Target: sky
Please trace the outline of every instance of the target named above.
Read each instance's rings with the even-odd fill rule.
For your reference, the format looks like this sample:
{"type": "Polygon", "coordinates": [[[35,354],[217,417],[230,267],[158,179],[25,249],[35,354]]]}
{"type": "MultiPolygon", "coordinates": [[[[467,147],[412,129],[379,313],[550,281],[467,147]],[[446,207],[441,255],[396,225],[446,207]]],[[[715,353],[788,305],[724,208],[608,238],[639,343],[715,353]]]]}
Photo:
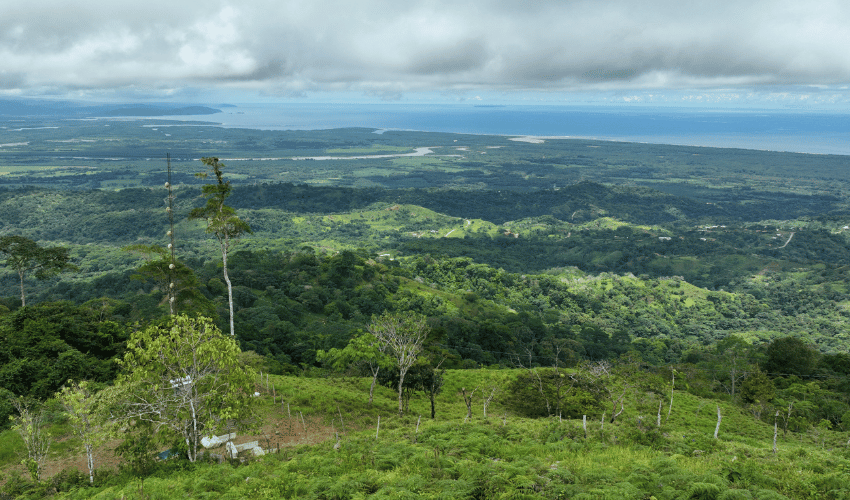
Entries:
{"type": "Polygon", "coordinates": [[[0,96],[57,98],[102,101],[257,102],[478,102],[488,104],[546,103],[691,106],[729,108],[781,108],[850,111],[850,2],[819,0],[518,0],[348,0],[147,0],[143,3],[114,0],[19,0],[0,3],[0,96]]]}

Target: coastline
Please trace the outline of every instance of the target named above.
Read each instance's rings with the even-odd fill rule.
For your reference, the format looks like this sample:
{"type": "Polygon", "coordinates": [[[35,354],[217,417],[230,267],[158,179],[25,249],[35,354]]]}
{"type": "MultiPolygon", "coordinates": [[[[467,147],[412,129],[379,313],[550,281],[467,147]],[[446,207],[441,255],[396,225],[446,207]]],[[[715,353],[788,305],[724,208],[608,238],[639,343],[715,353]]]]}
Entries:
{"type": "Polygon", "coordinates": [[[179,120],[186,127],[191,122],[202,122],[207,126],[261,130],[328,130],[344,128],[363,128],[375,130],[376,135],[394,130],[442,133],[505,136],[516,142],[534,143],[540,140],[573,139],[716,148],[724,148],[809,154],[850,155],[850,116],[839,114],[792,112],[755,113],[750,114],[713,112],[701,110],[672,112],[668,109],[621,110],[548,106],[508,106],[504,107],[356,105],[276,104],[272,105],[238,105],[216,115],[179,115],[157,118],[179,120]]]}

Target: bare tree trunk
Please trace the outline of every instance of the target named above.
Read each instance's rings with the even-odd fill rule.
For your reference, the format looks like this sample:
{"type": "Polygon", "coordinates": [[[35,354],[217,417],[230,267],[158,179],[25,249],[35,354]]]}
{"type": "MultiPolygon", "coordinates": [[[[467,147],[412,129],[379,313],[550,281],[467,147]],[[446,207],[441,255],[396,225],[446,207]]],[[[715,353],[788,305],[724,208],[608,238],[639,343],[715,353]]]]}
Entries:
{"type": "Polygon", "coordinates": [[[661,410],[663,405],[663,401],[660,401],[657,415],[657,427],[660,428],[661,424],[661,410]]]}
{"type": "Polygon", "coordinates": [[[618,401],[615,400],[612,405],[612,416],[610,422],[613,423],[618,416],[623,413],[624,409],[624,401],[626,393],[625,388],[618,401]],[[620,405],[620,410],[616,412],[616,406],[619,401],[620,405]]]}
{"type": "Polygon", "coordinates": [[[192,417],[192,427],[190,431],[191,441],[187,438],[187,443],[188,447],[187,452],[189,455],[189,462],[195,462],[197,457],[198,437],[199,432],[198,425],[198,417],[195,410],[194,401],[190,400],[190,406],[192,417]]]}
{"type": "Polygon", "coordinates": [[[380,367],[376,367],[372,369],[373,377],[373,379],[370,387],[369,396],[369,406],[372,406],[373,402],[373,397],[374,389],[376,385],[377,378],[379,371],[380,367]]]}
{"type": "Polygon", "coordinates": [[[788,425],[793,407],[793,401],[789,404],[786,418],[784,420],[783,432],[783,436],[787,436],[787,431],[788,425]]]}
{"type": "Polygon", "coordinates": [[[718,435],[721,422],[721,412],[718,404],[717,406],[717,422],[714,434],[714,439],[718,439],[718,435]]]}
{"type": "Polygon", "coordinates": [[[672,411],[675,380],[675,370],[672,370],[671,374],[672,374],[671,390],[670,403],[668,410],[667,416],[665,420],[665,422],[670,419],[669,418],[670,416],[672,411]]]}
{"type": "Polygon", "coordinates": [[[399,412],[399,416],[403,416],[403,382],[405,374],[405,371],[400,371],[398,387],[398,396],[399,412]]]}
{"type": "Polygon", "coordinates": [[[93,486],[93,475],[94,465],[93,452],[93,448],[91,444],[87,443],[85,446],[87,458],[87,465],[89,469],[90,482],[93,486]]]}
{"type": "Polygon", "coordinates": [[[23,271],[19,271],[20,282],[21,300],[21,307],[25,307],[26,306],[25,302],[24,281],[24,275],[23,271]]]}
{"type": "Polygon", "coordinates": [[[490,397],[485,398],[483,404],[483,415],[486,420],[487,417],[487,409],[493,398],[496,392],[497,388],[495,387],[491,387],[491,392],[489,396],[490,397]]]}
{"type": "Polygon", "coordinates": [[[462,386],[462,393],[464,401],[467,407],[468,411],[465,421],[470,420],[472,415],[472,398],[474,394],[478,387],[472,390],[468,397],[467,396],[464,388],[462,386]]]}
{"type": "Polygon", "coordinates": [[[227,286],[228,292],[229,316],[230,335],[235,337],[234,316],[233,296],[232,285],[228,274],[227,257],[228,253],[229,239],[225,239],[225,241],[221,243],[223,266],[223,275],[227,286]]]}
{"type": "Polygon", "coordinates": [[[777,410],[775,414],[774,428],[773,445],[773,452],[775,456],[777,453],[777,447],[778,425],[778,421],[779,411],[777,410]]]}

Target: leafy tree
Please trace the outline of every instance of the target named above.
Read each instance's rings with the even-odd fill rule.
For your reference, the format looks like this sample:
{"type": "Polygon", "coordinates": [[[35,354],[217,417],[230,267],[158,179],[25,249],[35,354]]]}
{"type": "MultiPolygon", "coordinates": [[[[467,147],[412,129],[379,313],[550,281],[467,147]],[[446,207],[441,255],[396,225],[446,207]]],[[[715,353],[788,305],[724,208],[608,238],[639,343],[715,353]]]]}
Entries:
{"type": "Polygon", "coordinates": [[[379,316],[374,316],[371,323],[368,327],[369,332],[383,345],[395,361],[395,367],[399,370],[398,390],[399,416],[403,415],[404,410],[403,401],[403,394],[404,378],[408,371],[415,362],[422,349],[423,344],[430,330],[423,315],[412,313],[394,313],[386,312],[379,316]]]}
{"type": "Polygon", "coordinates": [[[12,429],[19,433],[27,451],[27,458],[21,462],[28,470],[33,481],[39,481],[51,444],[50,435],[44,427],[45,413],[43,408],[29,400],[21,397],[11,400],[19,415],[11,418],[13,422],[12,429]]]}
{"type": "Polygon", "coordinates": [[[717,343],[715,350],[717,355],[718,363],[717,375],[718,383],[729,393],[732,402],[736,401],[739,383],[746,378],[753,369],[749,361],[751,345],[741,338],[735,335],[730,335],[717,343]]]}
{"type": "Polygon", "coordinates": [[[819,361],[819,353],[811,346],[797,337],[784,337],[773,340],[767,348],[767,358],[765,367],[769,373],[780,375],[790,375],[807,376],[811,374],[819,361]]]}
{"type": "MultiPolygon", "coordinates": [[[[441,369],[442,362],[435,366],[428,360],[419,357],[405,374],[402,391],[403,397],[403,408],[406,413],[409,409],[409,399],[417,391],[423,392],[428,396],[431,406],[431,418],[434,419],[436,415],[436,396],[442,392],[444,381],[445,369],[441,369]]],[[[399,377],[399,371],[397,366],[391,366],[387,369],[382,371],[378,379],[380,384],[392,389],[397,389],[399,377]]]]}
{"type": "Polygon", "coordinates": [[[115,427],[107,412],[108,406],[102,397],[95,391],[90,382],[84,381],[80,382],[71,382],[60,390],[55,396],[62,405],[74,432],[81,441],[86,453],[90,484],[93,484],[94,460],[94,450],[103,444],[114,435],[115,427]]]}
{"type": "Polygon", "coordinates": [[[114,379],[118,368],[114,360],[122,355],[128,335],[127,329],[113,319],[114,310],[110,305],[97,307],[92,303],[77,306],[69,302],[45,302],[23,308],[0,318],[0,368],[0,385],[14,393],[40,399],[50,398],[69,379],[79,380],[84,379],[105,383],[114,379]]]}
{"type": "Polygon", "coordinates": [[[585,414],[594,413],[602,409],[602,402],[593,391],[594,387],[585,377],[576,377],[556,368],[537,367],[532,370],[519,371],[515,379],[510,382],[500,397],[503,404],[516,414],[531,418],[547,417],[558,413],[565,418],[578,418],[585,414]],[[570,384],[569,390],[565,390],[565,384],[570,384]]]}
{"type": "Polygon", "coordinates": [[[352,365],[367,368],[372,378],[369,394],[369,406],[373,404],[373,393],[381,368],[390,368],[394,366],[392,358],[386,353],[387,347],[386,343],[379,342],[374,334],[366,332],[351,339],[346,347],[342,349],[333,348],[328,351],[319,350],[316,355],[318,361],[330,363],[335,370],[343,370],[352,365]]]}
{"type": "MultiPolygon", "coordinates": [[[[206,206],[195,208],[190,212],[189,219],[204,219],[207,223],[206,233],[214,234],[218,241],[222,257],[224,279],[227,285],[228,295],[230,331],[231,336],[235,336],[233,297],[232,284],[228,272],[228,257],[232,244],[243,234],[252,232],[250,226],[236,215],[236,210],[225,204],[226,199],[232,194],[232,187],[229,181],[225,182],[223,178],[223,171],[224,165],[216,157],[205,157],[200,160],[211,169],[216,178],[216,183],[204,185],[202,189],[203,196],[207,198],[206,206]]],[[[204,172],[196,175],[202,178],[206,178],[208,173],[204,172]]]]}
{"type": "Polygon", "coordinates": [[[157,245],[136,244],[124,247],[125,251],[139,253],[146,260],[136,271],[132,278],[147,281],[152,281],[159,290],[165,294],[164,300],[169,302],[170,314],[175,314],[178,308],[186,312],[193,312],[211,316],[214,312],[214,307],[207,298],[200,293],[198,280],[193,270],[177,259],[172,262],[171,256],[167,250],[157,245]]]}
{"type": "Polygon", "coordinates": [[[740,394],[742,402],[750,406],[752,412],[757,419],[761,418],[762,412],[768,408],[775,395],[775,389],[773,383],[767,375],[757,369],[754,372],[750,373],[741,385],[740,394]]]}
{"type": "Polygon", "coordinates": [[[239,362],[240,350],[235,340],[224,336],[211,320],[205,317],[191,318],[185,315],[176,315],[161,326],[152,326],[132,334],[122,365],[126,371],[119,379],[117,386],[126,409],[125,418],[151,423],[155,431],[164,429],[185,442],[189,461],[194,462],[197,458],[201,439],[231,426],[245,427],[253,416],[252,402],[254,371],[239,362]]]}
{"type": "Polygon", "coordinates": [[[41,280],[48,279],[61,272],[77,269],[69,261],[69,249],[61,247],[55,247],[43,248],[34,241],[24,237],[15,235],[0,237],[0,252],[6,256],[6,265],[15,269],[19,276],[21,299],[21,307],[27,306],[24,287],[24,280],[27,273],[33,272],[36,278],[41,280]]]}

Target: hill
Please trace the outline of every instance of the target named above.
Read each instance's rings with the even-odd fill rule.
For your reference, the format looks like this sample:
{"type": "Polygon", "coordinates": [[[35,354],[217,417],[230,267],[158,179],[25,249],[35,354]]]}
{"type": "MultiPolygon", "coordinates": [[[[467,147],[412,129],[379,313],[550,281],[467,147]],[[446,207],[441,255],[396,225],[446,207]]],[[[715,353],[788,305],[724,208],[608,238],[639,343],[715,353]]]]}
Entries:
{"type": "MultiPolygon", "coordinates": [[[[847,494],[849,458],[842,435],[825,429],[785,435],[779,420],[775,453],[773,421],[760,422],[749,413],[726,402],[700,398],[678,389],[670,393],[669,372],[665,383],[660,372],[655,382],[645,374],[624,380],[631,385],[623,414],[614,422],[600,422],[601,408],[587,407],[587,417],[528,419],[507,410],[518,396],[507,391],[521,371],[462,370],[446,372],[443,390],[437,398],[437,419],[427,419],[427,397],[413,396],[408,417],[394,416],[392,390],[379,387],[374,407],[366,404],[369,380],[351,377],[326,379],[270,376],[268,385],[258,382],[267,427],[257,436],[264,449],[279,448],[278,452],[222,464],[203,462],[191,464],[178,458],[150,465],[144,473],[127,466],[120,471],[101,470],[94,487],[87,486],[87,478],[68,469],[35,489],[14,474],[7,477],[2,494],[28,498],[173,498],[177,496],[212,498],[370,498],[401,497],[436,498],[610,498],[808,498],[813,493],[824,499],[841,499],[847,494]],[[475,389],[468,411],[460,388],[475,389]],[[483,401],[494,396],[485,411],[483,401]]],[[[75,440],[65,441],[56,457],[75,455],[75,440]]],[[[16,446],[8,431],[0,439],[4,450],[16,446]]],[[[246,433],[235,438],[237,444],[256,437],[246,433]]],[[[62,433],[62,423],[55,423],[54,430],[62,433]]]]}
{"type": "MultiPolygon", "coordinates": [[[[267,378],[254,384],[263,395],[264,439],[291,442],[301,419],[301,437],[313,443],[340,434],[338,450],[330,443],[295,449],[250,464],[208,465],[177,460],[152,467],[150,452],[172,446],[176,435],[129,423],[122,446],[124,469],[101,476],[96,490],[79,488],[68,497],[161,495],[350,498],[412,495],[481,498],[537,496],[644,498],[846,498],[845,434],[850,428],[850,365],[846,334],[850,310],[847,197],[835,175],[847,168],[841,158],[574,141],[521,144],[498,137],[349,130],[302,132],[223,130],[139,121],[63,127],[55,122],[30,117],[20,130],[22,141],[3,145],[0,155],[0,236],[20,234],[46,247],[65,247],[78,270],[45,280],[24,279],[29,305],[21,308],[19,274],[8,265],[0,271],[0,399],[28,397],[43,403],[55,436],[66,436],[69,419],[52,397],[70,379],[87,379],[108,388],[118,375],[129,337],[168,318],[169,264],[175,264],[175,308],[182,313],[207,316],[223,327],[229,317],[219,244],[188,213],[202,202],[192,156],[213,146],[234,157],[225,173],[235,188],[228,202],[254,231],[237,242],[228,260],[241,362],[262,371],[267,378]],[[374,316],[386,313],[426,316],[431,332],[423,361],[414,367],[404,391],[417,415],[437,395],[438,419],[432,423],[391,416],[393,395],[384,389],[373,407],[364,404],[363,364],[331,361],[328,353],[356,347],[374,316]],[[175,261],[168,260],[167,191],[161,187],[166,176],[155,149],[176,144],[185,149],[173,159],[175,261]],[[467,414],[468,406],[488,401],[488,419],[467,414]],[[718,410],[723,416],[721,439],[712,438],[718,410]],[[777,452],[772,452],[773,429],[782,429],[777,452]],[[578,418],[589,416],[587,436],[578,418]],[[669,420],[661,413],[673,397],[669,420]]],[[[9,473],[2,491],[37,496],[82,485],[81,474],[67,471],[35,487],[9,473]]],[[[15,436],[6,431],[0,456],[5,475],[17,464],[15,436]]],[[[379,383],[397,387],[400,374],[384,368],[379,383]]],[[[15,410],[3,402],[0,423],[15,410]]],[[[76,444],[64,439],[55,458],[76,444]]]]}

